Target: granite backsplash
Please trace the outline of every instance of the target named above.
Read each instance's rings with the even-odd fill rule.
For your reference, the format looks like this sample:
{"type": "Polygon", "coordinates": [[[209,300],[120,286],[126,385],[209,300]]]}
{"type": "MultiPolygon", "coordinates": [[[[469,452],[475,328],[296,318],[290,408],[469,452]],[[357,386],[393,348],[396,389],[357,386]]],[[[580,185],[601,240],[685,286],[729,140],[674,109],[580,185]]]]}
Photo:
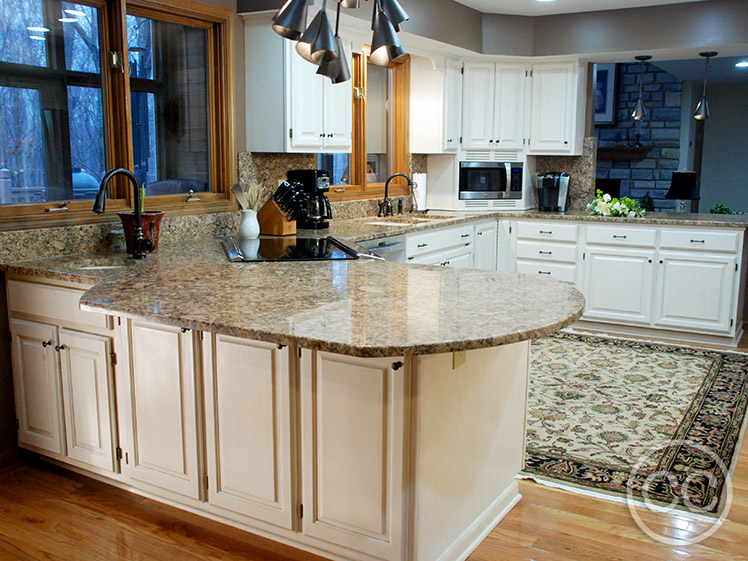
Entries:
{"type": "MultiPolygon", "coordinates": [[[[585,137],[583,143],[583,152],[581,156],[536,156],[536,173],[559,172],[565,172],[571,175],[569,187],[569,211],[584,211],[587,203],[593,198],[595,193],[597,137],[585,137]]],[[[537,207],[537,200],[535,206],[537,207]]]]}

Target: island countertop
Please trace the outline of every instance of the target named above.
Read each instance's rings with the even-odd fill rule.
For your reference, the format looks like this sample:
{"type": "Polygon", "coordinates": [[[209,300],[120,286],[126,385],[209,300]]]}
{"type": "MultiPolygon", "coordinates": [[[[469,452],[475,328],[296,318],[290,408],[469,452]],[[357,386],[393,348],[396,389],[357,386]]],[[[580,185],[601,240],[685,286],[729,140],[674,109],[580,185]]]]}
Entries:
{"type": "Polygon", "coordinates": [[[82,309],[107,313],[263,341],[365,357],[429,354],[489,347],[541,337],[573,323],[581,315],[585,299],[571,284],[534,276],[467,269],[456,269],[369,260],[266,263],[228,263],[218,239],[164,245],[158,252],[139,262],[120,254],[82,255],[4,265],[7,272],[95,284],[81,299],[82,309]]]}

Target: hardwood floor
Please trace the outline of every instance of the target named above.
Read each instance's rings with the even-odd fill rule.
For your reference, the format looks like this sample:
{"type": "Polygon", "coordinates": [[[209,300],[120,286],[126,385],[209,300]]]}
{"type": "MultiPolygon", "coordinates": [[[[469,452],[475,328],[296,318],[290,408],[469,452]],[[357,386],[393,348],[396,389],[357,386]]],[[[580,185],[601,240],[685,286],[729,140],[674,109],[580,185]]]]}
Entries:
{"type": "MultiPolygon", "coordinates": [[[[125,492],[76,474],[39,462],[27,460],[14,470],[0,474],[0,561],[189,561],[208,560],[231,561],[320,561],[318,557],[125,492]]],[[[635,524],[626,505],[540,485],[530,481],[520,481],[523,498],[470,556],[472,561],[748,561],[748,445],[743,442],[733,479],[733,502],[727,521],[711,536],[699,544],[664,545],[650,538],[635,524]]],[[[704,532],[709,525],[683,517],[649,513],[642,519],[658,533],[680,541],[704,532]]],[[[743,338],[739,350],[748,351],[748,338],[743,338]]]]}

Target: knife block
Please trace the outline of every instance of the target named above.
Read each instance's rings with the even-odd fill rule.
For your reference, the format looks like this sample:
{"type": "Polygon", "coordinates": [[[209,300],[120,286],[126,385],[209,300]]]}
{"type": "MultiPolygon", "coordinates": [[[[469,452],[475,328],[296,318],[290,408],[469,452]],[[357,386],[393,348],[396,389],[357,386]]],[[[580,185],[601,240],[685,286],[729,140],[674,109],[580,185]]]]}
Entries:
{"type": "Polygon", "coordinates": [[[257,216],[261,234],[269,235],[284,236],[296,234],[296,221],[289,220],[288,217],[281,209],[274,200],[269,199],[258,212],[257,216]]]}

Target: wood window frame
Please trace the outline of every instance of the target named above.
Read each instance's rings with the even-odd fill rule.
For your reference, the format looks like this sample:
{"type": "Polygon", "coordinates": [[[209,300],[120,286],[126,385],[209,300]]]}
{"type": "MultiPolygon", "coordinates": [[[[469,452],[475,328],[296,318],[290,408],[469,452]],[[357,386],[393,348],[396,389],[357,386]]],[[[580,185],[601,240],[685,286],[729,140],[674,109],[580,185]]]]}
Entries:
{"type": "MultiPolygon", "coordinates": [[[[107,168],[123,167],[132,170],[134,165],[130,99],[129,60],[123,56],[124,69],[110,68],[105,54],[114,51],[127,52],[127,14],[140,15],[169,22],[208,28],[209,90],[209,159],[211,167],[211,192],[195,193],[196,202],[187,202],[187,194],[152,196],[146,198],[146,208],[163,210],[169,215],[198,214],[236,210],[230,190],[237,176],[236,130],[234,88],[235,79],[234,46],[234,11],[192,0],[79,0],[79,3],[98,8],[101,14],[100,25],[101,74],[107,168]]],[[[111,185],[105,213],[100,215],[91,212],[92,199],[0,205],[0,231],[109,222],[116,221],[116,212],[131,209],[133,204],[132,188],[125,178],[115,177],[111,185]]]]}
{"type": "MultiPolygon", "coordinates": [[[[351,155],[351,185],[333,186],[328,194],[330,201],[347,201],[383,198],[385,182],[367,183],[366,176],[367,147],[366,143],[367,119],[366,104],[368,95],[367,82],[367,59],[369,52],[368,46],[364,46],[361,53],[353,53],[353,87],[362,87],[367,94],[362,100],[353,94],[353,143],[351,155]]],[[[393,98],[391,105],[391,124],[388,128],[388,145],[392,150],[392,173],[410,173],[409,132],[410,115],[409,110],[410,88],[410,57],[408,56],[401,62],[390,64],[393,98]]],[[[410,194],[406,181],[398,176],[390,183],[388,196],[392,197],[405,196],[410,194]]]]}

